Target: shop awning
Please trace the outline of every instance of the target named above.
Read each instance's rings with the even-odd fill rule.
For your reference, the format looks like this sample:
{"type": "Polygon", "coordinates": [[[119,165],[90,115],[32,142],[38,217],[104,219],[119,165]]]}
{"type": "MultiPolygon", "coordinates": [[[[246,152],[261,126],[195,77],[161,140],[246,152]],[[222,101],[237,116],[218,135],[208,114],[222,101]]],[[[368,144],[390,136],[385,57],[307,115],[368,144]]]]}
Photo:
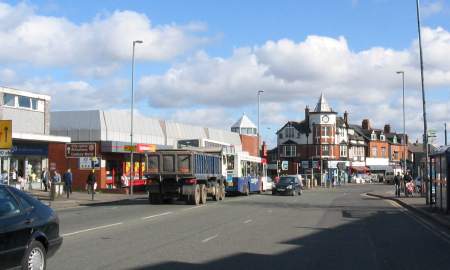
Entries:
{"type": "Polygon", "coordinates": [[[369,171],[369,168],[365,166],[353,166],[350,168],[352,172],[359,173],[365,173],[369,171]]]}

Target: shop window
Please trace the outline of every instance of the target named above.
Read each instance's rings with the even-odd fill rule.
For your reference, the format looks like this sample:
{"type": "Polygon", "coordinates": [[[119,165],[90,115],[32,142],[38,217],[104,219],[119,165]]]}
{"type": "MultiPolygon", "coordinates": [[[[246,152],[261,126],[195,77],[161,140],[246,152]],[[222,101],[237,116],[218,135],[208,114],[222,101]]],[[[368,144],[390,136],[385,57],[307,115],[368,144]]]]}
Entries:
{"type": "Polygon", "coordinates": [[[19,107],[24,108],[31,108],[31,101],[30,97],[22,96],[18,96],[18,103],[19,107]]]}
{"type": "Polygon", "coordinates": [[[16,106],[16,96],[14,95],[5,93],[4,96],[4,105],[14,107],[16,106]]]}

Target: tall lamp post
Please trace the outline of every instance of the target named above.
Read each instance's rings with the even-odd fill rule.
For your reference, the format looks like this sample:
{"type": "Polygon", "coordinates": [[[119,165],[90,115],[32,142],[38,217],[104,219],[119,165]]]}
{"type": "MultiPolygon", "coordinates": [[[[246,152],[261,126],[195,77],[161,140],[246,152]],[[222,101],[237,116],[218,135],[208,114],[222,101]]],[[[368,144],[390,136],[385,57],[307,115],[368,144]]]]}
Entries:
{"type": "Polygon", "coordinates": [[[431,177],[428,177],[429,171],[428,165],[429,159],[428,135],[427,125],[426,110],[426,104],[424,84],[423,61],[423,57],[421,37],[420,13],[419,1],[420,0],[416,0],[417,23],[418,29],[419,50],[420,56],[421,81],[422,102],[423,106],[423,124],[424,128],[423,141],[423,150],[425,153],[425,160],[423,178],[424,178],[424,182],[428,182],[429,195],[426,196],[426,202],[431,205],[432,200],[432,196],[431,177]]]}
{"type": "Polygon", "coordinates": [[[131,83],[131,125],[130,130],[131,128],[130,137],[131,150],[130,159],[130,196],[133,195],[134,170],[134,163],[133,159],[134,151],[133,138],[133,134],[134,106],[134,72],[135,50],[135,45],[137,44],[141,44],[144,42],[141,40],[134,40],[132,44],[133,44],[132,49],[132,62],[131,83]]]}
{"type": "Polygon", "coordinates": [[[257,115],[258,113],[257,122],[258,120],[257,141],[257,155],[259,156],[260,137],[260,97],[263,92],[264,94],[264,90],[258,90],[257,94],[258,100],[257,115]]]}
{"type": "Polygon", "coordinates": [[[397,71],[397,74],[401,74],[402,76],[402,97],[403,95],[402,101],[403,119],[403,144],[404,148],[403,152],[404,170],[404,174],[406,174],[407,170],[406,161],[406,157],[407,151],[406,146],[407,148],[406,141],[406,133],[405,114],[405,80],[404,75],[405,75],[404,71],[397,71]]]}

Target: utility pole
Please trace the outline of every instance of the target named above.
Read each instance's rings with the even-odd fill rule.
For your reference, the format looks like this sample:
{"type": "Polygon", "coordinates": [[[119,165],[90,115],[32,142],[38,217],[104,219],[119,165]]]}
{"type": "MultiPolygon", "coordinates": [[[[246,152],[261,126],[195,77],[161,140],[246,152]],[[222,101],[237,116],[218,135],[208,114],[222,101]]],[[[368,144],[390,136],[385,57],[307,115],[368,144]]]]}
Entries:
{"type": "Polygon", "coordinates": [[[428,183],[428,187],[429,193],[426,197],[426,203],[431,206],[432,202],[432,187],[431,178],[428,176],[429,172],[428,164],[429,160],[428,134],[427,126],[426,109],[426,103],[424,83],[423,61],[423,57],[421,37],[420,13],[419,6],[419,0],[416,0],[417,23],[418,29],[419,48],[420,58],[421,80],[422,101],[423,107],[423,124],[424,128],[423,141],[423,150],[425,153],[425,158],[424,171],[423,176],[425,181],[423,181],[428,183]]]}
{"type": "Polygon", "coordinates": [[[402,104],[403,116],[403,154],[404,168],[403,172],[405,176],[407,171],[406,160],[407,149],[406,138],[406,134],[405,107],[405,75],[404,71],[398,71],[397,74],[401,74],[402,76],[402,86],[403,100],[402,104]]]}
{"type": "Polygon", "coordinates": [[[445,129],[444,134],[445,142],[445,146],[447,146],[447,123],[444,123],[444,127],[445,129]]]}

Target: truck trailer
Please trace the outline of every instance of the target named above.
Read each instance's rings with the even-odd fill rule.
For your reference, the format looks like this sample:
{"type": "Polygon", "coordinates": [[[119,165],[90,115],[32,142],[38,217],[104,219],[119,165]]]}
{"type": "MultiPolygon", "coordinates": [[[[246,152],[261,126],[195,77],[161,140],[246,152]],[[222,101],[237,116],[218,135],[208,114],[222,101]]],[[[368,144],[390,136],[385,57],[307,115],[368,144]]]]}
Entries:
{"type": "Polygon", "coordinates": [[[200,150],[184,149],[175,149],[173,150],[159,150],[154,153],[148,154],[148,159],[147,174],[146,174],[149,198],[149,203],[154,204],[169,201],[175,199],[187,201],[185,203],[196,205],[205,204],[208,196],[217,201],[225,199],[225,192],[224,177],[222,173],[222,155],[220,151],[216,152],[208,152],[200,150]]]}

